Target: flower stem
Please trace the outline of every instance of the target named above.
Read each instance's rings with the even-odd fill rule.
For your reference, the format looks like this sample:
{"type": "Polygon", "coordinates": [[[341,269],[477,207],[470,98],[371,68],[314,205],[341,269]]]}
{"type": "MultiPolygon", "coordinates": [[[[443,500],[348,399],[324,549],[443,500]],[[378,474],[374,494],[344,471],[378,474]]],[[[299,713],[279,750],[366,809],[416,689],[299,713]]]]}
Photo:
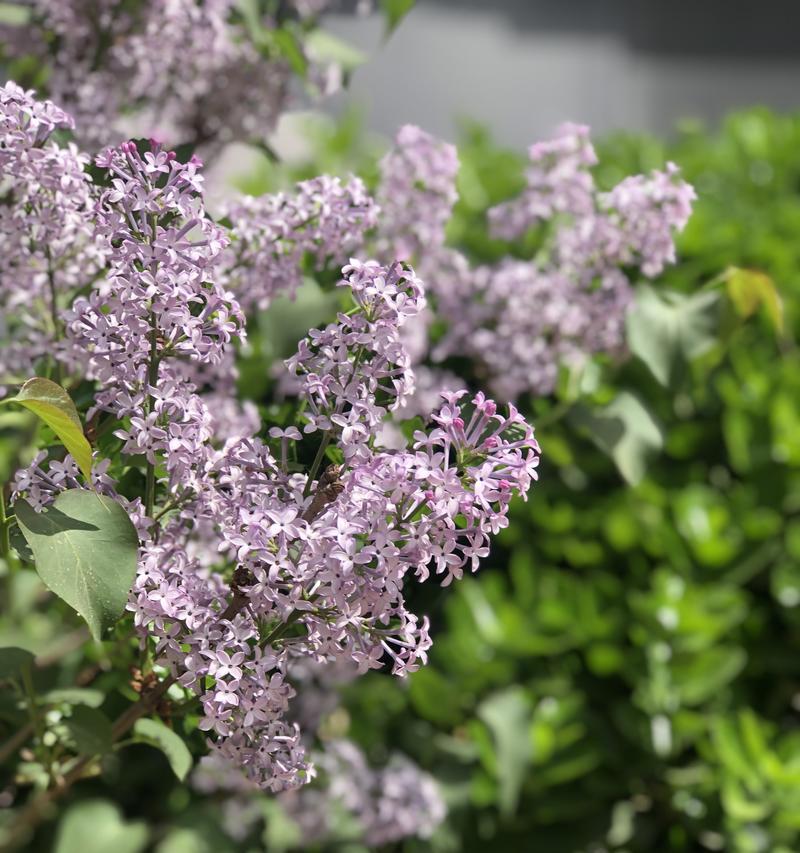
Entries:
{"type": "Polygon", "coordinates": [[[303,494],[304,498],[310,493],[312,484],[316,477],[325,455],[328,446],[332,438],[332,431],[326,430],[309,471],[303,494]]]}
{"type": "Polygon", "coordinates": [[[0,487],[0,558],[7,561],[10,553],[10,539],[9,532],[10,522],[6,512],[5,484],[0,487]]]}
{"type": "MultiPolygon", "coordinates": [[[[61,338],[61,330],[58,309],[57,291],[52,263],[52,259],[50,247],[46,246],[47,268],[47,277],[50,300],[50,309],[51,319],[54,330],[54,341],[57,345],[61,338]]],[[[51,355],[53,366],[53,378],[56,383],[61,384],[62,379],[61,372],[61,366],[56,355],[51,355]]]]}
{"type": "MultiPolygon", "coordinates": [[[[150,353],[148,371],[148,385],[151,390],[157,387],[159,367],[157,329],[155,317],[151,312],[150,353]]],[[[156,481],[155,476],[155,463],[148,460],[146,471],[145,506],[145,514],[148,518],[152,517],[155,504],[156,481]]],[[[148,399],[148,413],[152,412],[154,405],[154,398],[149,394],[148,399]]]]}

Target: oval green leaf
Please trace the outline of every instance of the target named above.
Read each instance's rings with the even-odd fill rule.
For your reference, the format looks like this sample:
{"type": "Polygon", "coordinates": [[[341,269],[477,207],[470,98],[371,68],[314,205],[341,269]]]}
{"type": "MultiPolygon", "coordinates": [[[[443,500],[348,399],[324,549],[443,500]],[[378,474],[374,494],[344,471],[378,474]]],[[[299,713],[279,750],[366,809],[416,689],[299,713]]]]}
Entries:
{"type": "Polygon", "coordinates": [[[15,507],[17,522],[33,554],[37,572],[47,587],[71,606],[84,618],[96,640],[121,617],[136,573],[138,550],[138,535],[125,510],[114,500],[87,490],[75,489],[61,493],[52,506],[38,514],[25,500],[16,501],[15,507]]]}
{"type": "Polygon", "coordinates": [[[192,756],[181,737],[159,720],[142,718],[136,722],[133,732],[135,741],[153,746],[163,752],[177,778],[183,782],[192,766],[192,756]]]}
{"type": "Polygon", "coordinates": [[[75,460],[87,482],[91,484],[92,456],[92,449],[84,434],[82,425],[76,407],[67,392],[59,385],[45,378],[36,377],[26,381],[16,396],[2,401],[2,403],[17,403],[35,414],[51,428],[75,460]]]}

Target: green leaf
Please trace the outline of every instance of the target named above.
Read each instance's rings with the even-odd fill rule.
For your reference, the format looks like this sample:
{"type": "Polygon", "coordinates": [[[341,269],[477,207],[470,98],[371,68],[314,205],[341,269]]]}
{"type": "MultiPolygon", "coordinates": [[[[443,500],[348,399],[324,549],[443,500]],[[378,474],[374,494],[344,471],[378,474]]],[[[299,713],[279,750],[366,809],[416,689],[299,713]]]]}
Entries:
{"type": "Polygon", "coordinates": [[[637,288],[635,303],[627,318],[627,338],[629,347],[648,367],[656,379],[664,386],[669,385],[678,365],[682,361],[688,362],[708,351],[716,341],[717,316],[720,296],[716,291],[703,291],[688,297],[678,293],[667,291],[657,292],[647,285],[637,288]]]}
{"type": "Polygon", "coordinates": [[[528,696],[521,687],[517,686],[494,694],[482,702],[477,711],[478,717],[486,724],[494,740],[496,760],[494,769],[498,780],[500,810],[508,816],[515,811],[523,783],[532,759],[532,751],[529,733],[531,722],[531,708],[528,696]]]}
{"type": "Polygon", "coordinates": [[[102,704],[105,698],[103,692],[95,689],[74,687],[72,688],[59,688],[49,691],[42,696],[42,703],[55,705],[59,704],[76,705],[83,705],[93,708],[99,708],[102,704]]]}
{"type": "Polygon", "coordinates": [[[71,807],[66,813],[60,823],[53,853],[139,853],[146,847],[148,839],[148,831],[145,823],[141,821],[129,822],[125,821],[116,805],[102,800],[84,800],[71,807]]]}
{"type": "Polygon", "coordinates": [[[576,407],[568,417],[573,424],[587,432],[593,442],[613,459],[619,471],[628,483],[635,485],[641,481],[646,471],[648,457],[663,446],[662,431],[650,413],[634,395],[626,391],[620,393],[611,404],[601,409],[591,410],[584,406],[576,407]]]}
{"type": "Polygon", "coordinates": [[[71,715],[64,723],[79,753],[85,755],[99,755],[109,751],[112,745],[112,725],[109,719],[99,711],[84,704],[74,705],[71,715]]]}
{"type": "Polygon", "coordinates": [[[75,460],[88,483],[91,483],[92,449],[84,434],[77,410],[71,398],[61,386],[45,378],[36,377],[26,381],[16,396],[2,400],[0,404],[15,403],[23,406],[38,416],[52,429],[75,460]]]}
{"type": "Polygon", "coordinates": [[[32,9],[13,3],[0,2],[0,25],[20,27],[28,24],[32,16],[32,9]]]}
{"type": "Polygon", "coordinates": [[[138,550],[138,535],[125,510],[114,500],[87,490],[75,489],[61,493],[52,506],[37,514],[25,500],[16,501],[15,508],[17,521],[33,553],[37,572],[47,587],[71,606],[85,619],[96,641],[121,617],[136,573],[138,550]]]}
{"type": "Polygon", "coordinates": [[[381,0],[381,8],[386,18],[386,36],[391,35],[396,28],[415,5],[416,0],[381,0]]]}
{"type": "Polygon", "coordinates": [[[306,52],[311,59],[320,63],[336,63],[347,75],[367,61],[366,54],[334,35],[322,29],[316,29],[309,33],[305,41],[306,52]]]}
{"type": "Polygon", "coordinates": [[[308,60],[304,52],[303,47],[295,33],[287,29],[277,29],[270,32],[270,41],[280,57],[286,60],[292,71],[300,77],[304,79],[308,72],[308,60]]]}
{"type": "Polygon", "coordinates": [[[759,307],[763,306],[775,331],[779,335],[784,334],[784,314],[782,300],[772,279],[764,273],[755,270],[730,267],[724,272],[723,277],[729,297],[739,315],[744,318],[752,316],[759,307]]]}
{"type": "Polygon", "coordinates": [[[27,650],[17,647],[4,647],[0,649],[0,680],[10,678],[16,675],[26,668],[32,665],[34,661],[34,654],[27,650]]]}
{"type": "Polygon", "coordinates": [[[181,737],[159,720],[151,719],[141,719],[136,722],[133,731],[135,742],[148,744],[163,752],[177,778],[183,782],[192,766],[192,756],[181,737]]]}

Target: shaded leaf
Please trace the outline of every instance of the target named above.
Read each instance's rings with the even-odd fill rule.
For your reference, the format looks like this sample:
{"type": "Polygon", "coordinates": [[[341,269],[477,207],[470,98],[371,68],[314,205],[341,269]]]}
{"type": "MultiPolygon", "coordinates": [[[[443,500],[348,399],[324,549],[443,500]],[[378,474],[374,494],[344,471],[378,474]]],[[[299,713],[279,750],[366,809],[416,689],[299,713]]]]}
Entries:
{"type": "Polygon", "coordinates": [[[136,722],[133,731],[135,742],[147,744],[160,750],[166,756],[173,771],[178,779],[184,781],[192,765],[192,756],[181,737],[159,720],[153,719],[141,719],[136,722]]]}
{"type": "Polygon", "coordinates": [[[31,666],[34,661],[34,654],[27,650],[17,647],[4,647],[0,649],[0,679],[7,679],[15,676],[27,667],[31,666]]]}
{"type": "Polygon", "coordinates": [[[61,493],[52,506],[37,514],[25,500],[17,501],[15,507],[17,521],[33,553],[37,572],[47,587],[71,606],[85,619],[95,639],[100,640],[104,631],[116,623],[122,614],[135,576],[138,556],[138,535],[125,510],[112,499],[86,490],[74,489],[61,493]]]}
{"type": "Polygon", "coordinates": [[[110,750],[112,745],[112,725],[109,719],[101,712],[84,704],[74,705],[70,718],[65,720],[65,725],[73,741],[78,752],[84,755],[100,755],[110,750]]]}
{"type": "Polygon", "coordinates": [[[668,291],[657,292],[649,286],[642,286],[637,289],[634,305],[627,317],[627,339],[630,350],[645,363],[658,381],[664,386],[668,386],[680,361],[687,362],[707,352],[716,341],[717,318],[720,296],[716,291],[703,291],[690,296],[668,291]]]}
{"type": "Polygon", "coordinates": [[[661,429],[650,413],[636,396],[626,391],[619,394],[612,403],[601,409],[591,410],[584,406],[576,407],[568,417],[573,424],[587,432],[592,441],[612,458],[621,474],[629,484],[637,485],[645,474],[648,457],[663,446],[663,437],[661,429]]]}

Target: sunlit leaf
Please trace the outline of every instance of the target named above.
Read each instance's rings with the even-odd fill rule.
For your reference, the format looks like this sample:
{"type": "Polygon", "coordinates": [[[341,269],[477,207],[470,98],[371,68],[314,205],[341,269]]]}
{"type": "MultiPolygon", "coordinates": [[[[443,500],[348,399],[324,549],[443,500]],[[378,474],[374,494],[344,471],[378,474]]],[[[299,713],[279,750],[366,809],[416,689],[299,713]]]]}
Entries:
{"type": "Polygon", "coordinates": [[[758,308],[763,306],[776,333],[782,335],[784,331],[784,314],[782,300],[772,279],[764,273],[757,270],[730,267],[725,271],[724,276],[727,292],[738,314],[745,319],[752,316],[758,308]]]}
{"type": "Polygon", "coordinates": [[[37,415],[50,427],[76,462],[87,482],[91,482],[92,456],[92,449],[84,434],[77,410],[71,398],[61,386],[45,378],[36,377],[27,381],[16,396],[2,400],[1,404],[16,403],[23,406],[37,415]]]}

